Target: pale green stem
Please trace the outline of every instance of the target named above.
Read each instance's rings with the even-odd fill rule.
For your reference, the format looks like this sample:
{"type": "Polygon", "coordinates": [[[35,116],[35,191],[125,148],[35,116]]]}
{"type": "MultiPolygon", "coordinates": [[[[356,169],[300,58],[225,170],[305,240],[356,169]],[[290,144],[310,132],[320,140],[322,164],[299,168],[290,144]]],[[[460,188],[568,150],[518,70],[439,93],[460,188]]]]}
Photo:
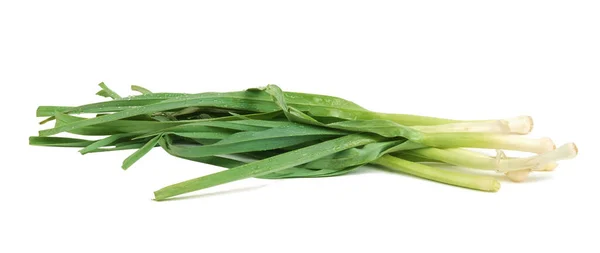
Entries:
{"type": "Polygon", "coordinates": [[[371,163],[374,163],[385,167],[388,169],[408,174],[430,180],[452,185],[473,189],[484,191],[494,192],[500,190],[500,183],[494,178],[490,176],[486,176],[476,175],[441,169],[436,168],[422,164],[409,161],[389,155],[385,155],[371,163]]]}
{"type": "Polygon", "coordinates": [[[402,125],[409,126],[414,126],[419,125],[423,126],[430,125],[437,125],[454,123],[465,122],[467,121],[440,118],[423,116],[416,115],[402,114],[380,113],[374,112],[373,115],[378,118],[393,121],[402,125]]]}
{"type": "Polygon", "coordinates": [[[511,150],[535,153],[542,153],[548,150],[553,150],[555,146],[551,139],[547,138],[540,138],[536,139],[518,135],[495,134],[481,133],[424,133],[422,139],[417,142],[433,147],[444,148],[457,148],[461,147],[511,150]]]}
{"type": "Polygon", "coordinates": [[[508,126],[510,133],[525,134],[529,133],[533,127],[533,119],[529,116],[520,116],[506,119],[496,120],[458,120],[441,118],[422,116],[417,115],[399,114],[378,113],[374,113],[375,117],[392,121],[407,126],[432,126],[445,124],[462,123],[482,123],[498,121],[503,121],[508,126]]]}
{"type": "Polygon", "coordinates": [[[511,132],[509,125],[506,121],[496,120],[498,121],[474,122],[467,122],[444,124],[440,125],[426,126],[411,126],[415,129],[425,133],[464,133],[468,132],[485,133],[494,133],[507,134],[511,132]]]}
{"type": "Polygon", "coordinates": [[[573,142],[562,146],[555,150],[538,155],[524,158],[496,159],[479,153],[461,149],[449,149],[427,148],[405,151],[406,153],[440,161],[447,163],[465,167],[488,170],[495,170],[503,172],[521,170],[525,168],[531,168],[542,167],[547,164],[562,160],[574,158],[577,154],[577,148],[573,142]]]}

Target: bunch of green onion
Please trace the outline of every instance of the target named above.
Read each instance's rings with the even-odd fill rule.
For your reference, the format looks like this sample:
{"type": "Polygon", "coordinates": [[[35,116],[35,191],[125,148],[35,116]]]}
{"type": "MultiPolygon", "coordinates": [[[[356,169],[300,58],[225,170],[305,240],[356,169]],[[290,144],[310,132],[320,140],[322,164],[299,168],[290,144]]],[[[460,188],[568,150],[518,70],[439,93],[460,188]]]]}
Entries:
{"type": "Polygon", "coordinates": [[[143,87],[131,86],[140,95],[121,97],[101,82],[101,90],[97,94],[112,100],[77,106],[40,106],[37,111],[37,117],[47,117],[41,124],[55,120],[55,127],[41,131],[28,140],[31,145],[62,147],[80,147],[80,154],[135,149],[137,150],[123,161],[122,169],[127,169],[154,147],[160,147],[173,156],[228,169],[168,186],[154,192],[155,200],[164,200],[179,195],[247,178],[263,178],[268,179],[325,177],[343,175],[369,163],[378,168],[404,173],[434,181],[477,190],[494,192],[499,190],[500,184],[494,175],[474,174],[431,165],[443,164],[501,173],[514,181],[524,181],[531,172],[553,171],[559,161],[577,156],[577,148],[574,143],[567,143],[557,148],[550,138],[530,138],[525,136],[533,129],[532,117],[524,116],[501,120],[485,120],[467,121],[411,115],[373,112],[342,98],[316,94],[285,92],[275,85],[241,91],[220,93],[210,92],[193,94],[179,93],[153,93],[143,87]],[[526,157],[507,157],[502,150],[534,153],[526,157]],[[91,139],[52,136],[62,133],[84,136],[99,136],[91,139]],[[494,156],[479,150],[486,149],[496,151],[494,156]],[[80,117],[80,114],[93,114],[88,118],[80,117]]]}

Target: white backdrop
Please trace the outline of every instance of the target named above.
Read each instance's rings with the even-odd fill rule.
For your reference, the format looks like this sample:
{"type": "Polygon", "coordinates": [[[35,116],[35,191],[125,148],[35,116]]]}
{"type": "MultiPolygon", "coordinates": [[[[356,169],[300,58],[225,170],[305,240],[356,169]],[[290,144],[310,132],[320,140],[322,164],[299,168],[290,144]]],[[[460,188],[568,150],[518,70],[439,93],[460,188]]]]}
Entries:
{"type": "Polygon", "coordinates": [[[440,252],[543,252],[549,250],[576,252],[597,252],[598,206],[598,163],[590,161],[598,154],[596,87],[600,80],[600,8],[597,1],[520,1],[202,1],[94,1],[3,1],[0,5],[0,81],[2,88],[2,130],[4,134],[0,183],[3,194],[0,210],[1,252],[440,252]],[[372,110],[466,119],[484,119],[526,115],[535,117],[534,136],[550,136],[559,144],[575,140],[581,153],[576,159],[562,162],[555,173],[534,175],[530,181],[518,184],[505,181],[498,193],[484,193],[452,187],[402,175],[364,169],[355,174],[332,178],[271,181],[250,179],[211,189],[180,201],[152,202],[152,192],[171,183],[218,171],[216,167],[175,159],[157,148],[124,173],[119,167],[129,151],[81,156],[73,149],[29,147],[26,138],[40,130],[34,112],[38,105],[75,105],[103,100],[94,95],[101,80],[120,93],[127,93],[131,84],[142,85],[154,91],[191,92],[239,90],[274,83],[289,91],[320,93],[344,97],[372,110]]]}

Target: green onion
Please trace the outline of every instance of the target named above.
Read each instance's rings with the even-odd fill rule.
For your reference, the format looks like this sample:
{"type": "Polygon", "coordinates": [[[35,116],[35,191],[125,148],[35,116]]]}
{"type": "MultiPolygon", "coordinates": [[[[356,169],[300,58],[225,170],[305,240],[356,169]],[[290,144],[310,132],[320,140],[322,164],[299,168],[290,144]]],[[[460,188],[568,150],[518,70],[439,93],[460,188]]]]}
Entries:
{"type": "Polygon", "coordinates": [[[555,170],[558,161],[574,158],[578,151],[574,143],[565,144],[557,148],[550,138],[530,138],[525,136],[533,129],[533,119],[528,116],[494,120],[458,120],[416,115],[374,112],[342,98],[318,94],[285,92],[275,85],[232,92],[176,93],[154,93],[140,86],[132,85],[131,89],[141,94],[123,97],[100,82],[101,90],[96,94],[112,100],[76,106],[40,106],[35,113],[39,117],[48,117],[40,123],[55,121],[55,127],[39,131],[39,136],[30,136],[29,143],[37,146],[78,147],[81,154],[137,149],[122,162],[122,169],[128,169],[155,147],[160,147],[172,156],[197,162],[222,167],[226,170],[167,186],[155,192],[155,200],[161,200],[223,184],[252,177],[270,179],[342,176],[368,164],[390,171],[402,173],[446,184],[483,191],[494,192],[500,190],[500,184],[494,173],[504,174],[513,181],[524,181],[531,172],[555,170]],[[507,157],[502,150],[515,150],[536,154],[526,157],[507,157]],[[453,170],[452,166],[488,171],[488,176],[453,170]],[[469,148],[489,149],[497,152],[496,157],[474,151],[469,148]],[[83,136],[80,138],[52,137],[63,132],[83,136]],[[433,168],[429,163],[448,165],[448,169],[433,168]],[[102,136],[89,141],[85,136],[102,136]]]}

